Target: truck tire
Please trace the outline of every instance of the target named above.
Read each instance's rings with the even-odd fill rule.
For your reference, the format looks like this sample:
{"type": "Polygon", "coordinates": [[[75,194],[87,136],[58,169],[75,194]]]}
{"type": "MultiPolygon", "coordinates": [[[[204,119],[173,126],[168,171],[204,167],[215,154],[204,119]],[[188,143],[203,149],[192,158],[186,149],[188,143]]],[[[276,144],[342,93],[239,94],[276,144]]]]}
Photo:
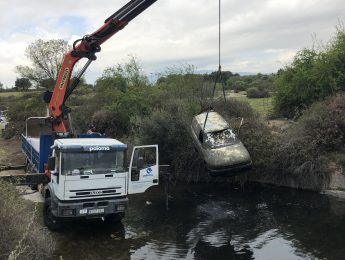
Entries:
{"type": "Polygon", "coordinates": [[[25,165],[24,163],[25,167],[25,173],[29,173],[30,171],[30,164],[27,158],[25,161],[25,165]]]}
{"type": "Polygon", "coordinates": [[[38,189],[38,185],[36,184],[31,184],[28,186],[32,189],[30,190],[37,191],[38,189]]]}
{"type": "Polygon", "coordinates": [[[114,213],[116,214],[111,214],[104,217],[104,223],[108,224],[120,222],[125,215],[125,213],[114,213]]]}
{"type": "Polygon", "coordinates": [[[58,231],[61,227],[61,220],[60,220],[52,214],[51,207],[51,198],[49,197],[45,199],[43,210],[44,223],[48,228],[49,230],[54,231],[58,231]]]}

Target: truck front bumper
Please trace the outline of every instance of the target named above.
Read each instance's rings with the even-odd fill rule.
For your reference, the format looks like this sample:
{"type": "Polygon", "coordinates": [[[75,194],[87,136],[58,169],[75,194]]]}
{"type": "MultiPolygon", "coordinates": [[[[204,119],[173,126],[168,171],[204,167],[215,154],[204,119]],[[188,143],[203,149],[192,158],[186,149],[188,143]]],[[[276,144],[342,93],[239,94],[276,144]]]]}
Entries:
{"type": "Polygon", "coordinates": [[[98,218],[113,214],[122,213],[127,209],[128,201],[128,197],[120,197],[118,198],[106,198],[94,200],[76,201],[61,201],[59,200],[53,201],[52,210],[52,214],[57,217],[68,218],[98,218]]]}

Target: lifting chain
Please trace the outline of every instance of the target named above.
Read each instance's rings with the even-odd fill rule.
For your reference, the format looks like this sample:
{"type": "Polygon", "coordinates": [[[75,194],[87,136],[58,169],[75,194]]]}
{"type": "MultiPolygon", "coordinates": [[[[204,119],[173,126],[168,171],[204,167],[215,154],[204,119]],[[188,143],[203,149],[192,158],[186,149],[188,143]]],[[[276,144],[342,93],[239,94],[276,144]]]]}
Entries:
{"type": "Polygon", "coordinates": [[[218,25],[218,29],[219,27],[218,34],[218,59],[219,63],[218,70],[216,75],[212,93],[211,100],[207,109],[207,111],[204,123],[203,130],[204,131],[206,126],[207,118],[208,120],[208,115],[212,107],[214,100],[215,92],[217,84],[218,83],[220,83],[222,87],[223,96],[224,100],[224,103],[226,103],[225,87],[225,83],[222,76],[221,61],[221,0],[219,0],[219,13],[218,18],[219,16],[218,25]]]}

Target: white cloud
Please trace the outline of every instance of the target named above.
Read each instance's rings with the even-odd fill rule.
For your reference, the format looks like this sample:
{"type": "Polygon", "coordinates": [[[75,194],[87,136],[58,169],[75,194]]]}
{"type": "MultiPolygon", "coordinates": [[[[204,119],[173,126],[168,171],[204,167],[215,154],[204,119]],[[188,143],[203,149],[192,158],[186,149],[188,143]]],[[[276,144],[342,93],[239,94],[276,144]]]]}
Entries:
{"type": "MultiPolygon", "coordinates": [[[[334,28],[337,23],[345,19],[345,2],[341,0],[322,1],[318,0],[249,0],[244,2],[237,0],[222,1],[222,64],[224,70],[254,72],[274,72],[290,61],[298,50],[312,45],[312,35],[325,42],[334,34],[334,28]]],[[[181,0],[158,0],[155,4],[134,20],[122,31],[102,45],[102,52],[98,54],[98,60],[88,69],[87,80],[92,81],[101,75],[104,68],[123,61],[131,54],[140,57],[145,70],[149,73],[161,71],[176,64],[194,64],[199,70],[207,69],[216,70],[218,62],[218,1],[200,0],[189,1],[181,0]]],[[[104,0],[100,1],[88,0],[80,1],[58,0],[34,0],[30,1],[12,0],[10,9],[7,1],[0,1],[1,14],[0,19],[0,81],[9,86],[13,86],[15,78],[14,67],[28,62],[24,54],[26,46],[35,39],[63,38],[70,42],[85,34],[89,34],[101,26],[105,19],[128,1],[126,0],[104,0]],[[65,17],[77,17],[82,23],[74,24],[70,20],[64,23],[65,17]]]]}

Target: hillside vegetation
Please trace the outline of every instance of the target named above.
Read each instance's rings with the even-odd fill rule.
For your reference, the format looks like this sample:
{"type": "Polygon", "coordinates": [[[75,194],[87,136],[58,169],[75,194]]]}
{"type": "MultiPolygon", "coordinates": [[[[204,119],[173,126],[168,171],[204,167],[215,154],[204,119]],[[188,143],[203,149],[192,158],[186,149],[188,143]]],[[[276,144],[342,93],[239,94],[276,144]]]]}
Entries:
{"type": "MultiPolygon", "coordinates": [[[[73,124],[78,132],[86,132],[90,124],[94,124],[99,132],[119,139],[131,146],[135,144],[159,144],[161,162],[171,164],[178,179],[189,182],[210,181],[220,181],[209,177],[193,147],[189,132],[190,123],[193,116],[211,106],[228,119],[233,127],[237,127],[239,117],[244,117],[244,124],[239,135],[251,154],[254,166],[249,178],[257,180],[268,180],[275,183],[287,185],[292,182],[295,187],[303,187],[311,189],[320,189],[328,186],[330,153],[340,152],[344,146],[344,119],[345,109],[343,92],[345,84],[345,32],[339,29],[329,44],[317,50],[305,49],[297,53],[292,63],[279,71],[276,75],[263,75],[241,76],[227,71],[224,75],[228,96],[225,103],[219,94],[210,105],[214,75],[195,75],[193,66],[177,67],[169,69],[159,77],[156,83],[151,83],[143,72],[137,59],[131,57],[127,63],[107,68],[93,86],[82,82],[65,105],[72,107],[73,124]],[[298,119],[290,127],[277,133],[268,128],[266,118],[283,117],[298,119]],[[260,98],[248,99],[248,95],[253,87],[260,98]],[[238,91],[247,91],[247,96],[241,95],[238,91]]],[[[41,116],[45,114],[45,105],[39,92],[28,93],[9,98],[7,115],[11,123],[5,132],[5,137],[10,137],[23,132],[25,118],[31,116],[41,116]]],[[[0,103],[6,99],[0,96],[0,103]]]]}
{"type": "Polygon", "coordinates": [[[275,81],[275,88],[274,109],[277,116],[281,116],[289,118],[296,118],[300,116],[306,108],[315,102],[324,99],[329,96],[345,90],[345,32],[343,28],[338,27],[336,34],[332,40],[327,44],[316,48],[304,48],[296,54],[292,63],[284,68],[278,71],[275,81]]]}

